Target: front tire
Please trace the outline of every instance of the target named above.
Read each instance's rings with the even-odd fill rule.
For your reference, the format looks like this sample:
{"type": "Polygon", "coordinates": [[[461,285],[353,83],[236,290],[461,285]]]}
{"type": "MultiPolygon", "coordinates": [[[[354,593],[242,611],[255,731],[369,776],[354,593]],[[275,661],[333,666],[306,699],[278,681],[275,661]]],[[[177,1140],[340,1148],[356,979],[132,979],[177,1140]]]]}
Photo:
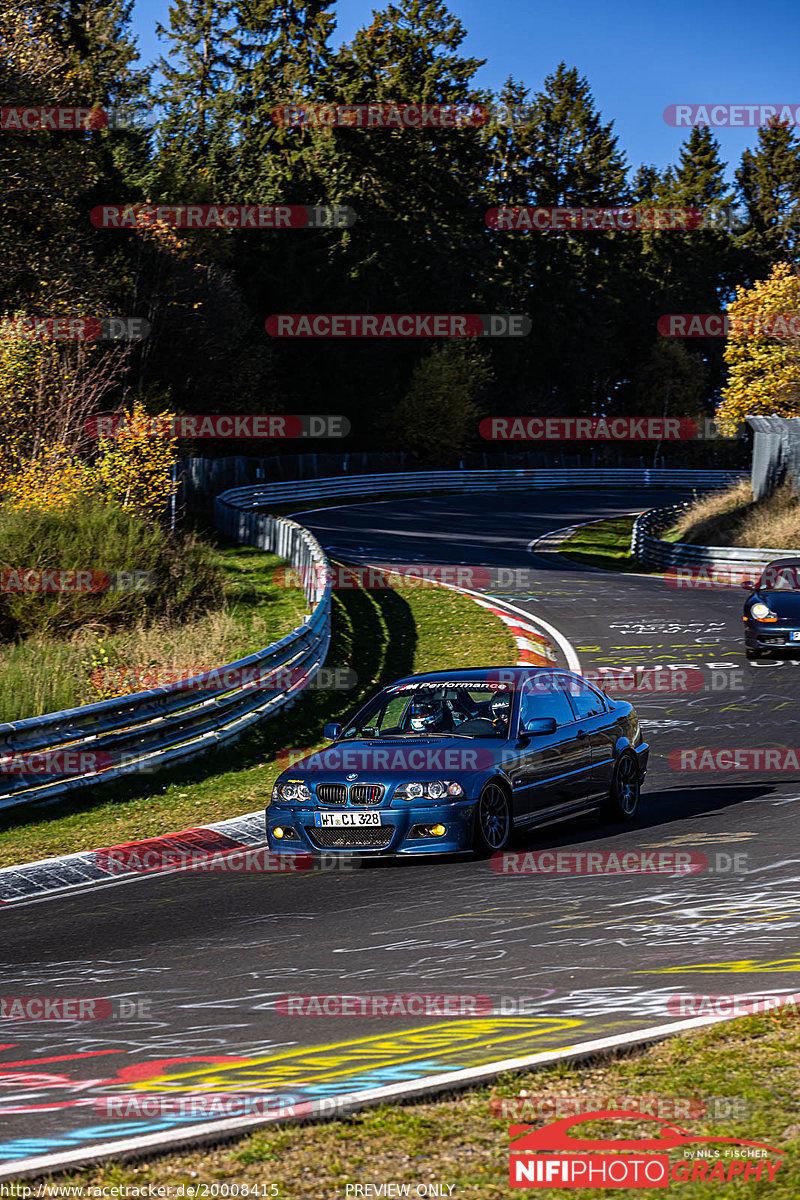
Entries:
{"type": "Polygon", "coordinates": [[[510,802],[505,791],[497,784],[489,783],[483,789],[476,809],[474,843],[475,850],[481,857],[501,852],[506,849],[510,841],[512,832],[512,818],[510,802]]]}
{"type": "Polygon", "coordinates": [[[601,810],[601,819],[610,823],[629,822],[634,819],[638,810],[640,799],[641,781],[638,763],[633,753],[626,751],[621,754],[615,768],[608,797],[601,810]]]}

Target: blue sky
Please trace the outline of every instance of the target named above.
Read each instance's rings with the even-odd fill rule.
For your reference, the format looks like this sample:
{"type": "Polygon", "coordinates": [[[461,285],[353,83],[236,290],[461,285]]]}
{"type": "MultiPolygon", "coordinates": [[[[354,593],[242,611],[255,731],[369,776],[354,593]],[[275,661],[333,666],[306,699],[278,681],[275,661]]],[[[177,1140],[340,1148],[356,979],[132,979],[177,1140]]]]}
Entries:
{"type": "MultiPolygon", "coordinates": [[[[797,0],[773,0],[769,5],[736,0],[706,5],[677,0],[656,4],[633,0],[451,0],[448,6],[469,32],[461,51],[488,60],[477,77],[478,85],[498,89],[510,74],[535,91],[562,58],[588,78],[597,105],[606,120],[611,120],[630,164],[651,163],[661,168],[674,161],[686,133],[666,125],[661,114],[672,103],[800,105],[800,5],[797,0]]],[[[153,33],[156,21],[168,24],[168,0],[136,0],[133,24],[145,63],[164,51],[153,33]]],[[[336,42],[348,40],[382,5],[358,0],[338,0],[336,42]]],[[[715,131],[724,158],[734,168],[744,147],[756,144],[757,129],[722,128],[715,131]]]]}

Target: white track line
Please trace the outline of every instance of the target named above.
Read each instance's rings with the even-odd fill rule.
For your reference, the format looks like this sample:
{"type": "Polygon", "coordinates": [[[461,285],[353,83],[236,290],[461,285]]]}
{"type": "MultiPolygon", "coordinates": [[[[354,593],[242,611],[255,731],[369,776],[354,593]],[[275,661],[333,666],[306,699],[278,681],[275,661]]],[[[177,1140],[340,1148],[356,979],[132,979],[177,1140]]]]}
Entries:
{"type": "Polygon", "coordinates": [[[498,600],[494,594],[490,596],[470,589],[459,587],[459,591],[485,601],[490,600],[492,604],[503,608],[523,618],[525,622],[536,625],[550,636],[557,644],[566,658],[569,669],[582,674],[581,664],[577,653],[572,644],[563,633],[544,619],[518,607],[504,600],[498,600]]]}
{"type": "MultiPolygon", "coordinates": [[[[685,1020],[590,1040],[555,1051],[547,1050],[529,1055],[490,1063],[336,1097],[337,1105],[317,1118],[328,1119],[366,1107],[404,1099],[422,1098],[435,1093],[479,1085],[505,1073],[587,1058],[613,1056],[619,1048],[643,1047],[677,1034],[737,1019],[713,1015],[685,1020]]],[[[0,1165],[0,1180],[40,1174],[70,1166],[91,1163],[123,1155],[127,1158],[142,1157],[149,1153],[162,1153],[171,1148],[217,1142],[278,1123],[284,1125],[293,1123],[291,1118],[266,1118],[260,1116],[224,1120],[108,1142],[69,1151],[38,1156],[0,1165]]]]}

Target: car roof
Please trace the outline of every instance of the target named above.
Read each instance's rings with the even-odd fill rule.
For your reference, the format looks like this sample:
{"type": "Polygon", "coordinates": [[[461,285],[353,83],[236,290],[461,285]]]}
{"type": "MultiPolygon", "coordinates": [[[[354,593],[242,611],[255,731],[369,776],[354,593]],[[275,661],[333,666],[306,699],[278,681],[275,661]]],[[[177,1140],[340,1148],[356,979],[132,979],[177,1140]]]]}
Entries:
{"type": "Polygon", "coordinates": [[[558,666],[538,666],[533,663],[520,666],[496,666],[470,669],[462,668],[450,671],[442,671],[410,675],[394,680],[390,686],[395,686],[402,683],[426,681],[433,683],[458,681],[473,682],[491,678],[496,679],[501,671],[503,675],[499,677],[508,682],[535,674],[558,671],[570,674],[574,673],[558,666]]]}
{"type": "Polygon", "coordinates": [[[791,558],[784,558],[771,561],[764,569],[780,567],[800,567],[800,557],[793,557],[791,558]]]}

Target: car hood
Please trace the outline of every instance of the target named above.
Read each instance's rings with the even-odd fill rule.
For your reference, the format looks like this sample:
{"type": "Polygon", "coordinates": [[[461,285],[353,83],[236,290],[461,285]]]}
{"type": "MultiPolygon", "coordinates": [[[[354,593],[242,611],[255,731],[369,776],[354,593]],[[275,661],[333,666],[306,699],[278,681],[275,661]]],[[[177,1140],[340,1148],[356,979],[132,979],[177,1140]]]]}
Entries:
{"type": "Polygon", "coordinates": [[[302,779],[307,782],[368,781],[389,776],[423,781],[435,779],[462,779],[466,775],[493,770],[509,756],[509,742],[498,738],[469,739],[454,737],[404,739],[369,739],[337,742],[298,761],[282,773],[278,782],[302,779]]]}
{"type": "Polygon", "coordinates": [[[800,592],[764,591],[754,593],[747,601],[748,607],[759,600],[767,604],[773,613],[780,618],[786,620],[800,620],[800,592]]]}

